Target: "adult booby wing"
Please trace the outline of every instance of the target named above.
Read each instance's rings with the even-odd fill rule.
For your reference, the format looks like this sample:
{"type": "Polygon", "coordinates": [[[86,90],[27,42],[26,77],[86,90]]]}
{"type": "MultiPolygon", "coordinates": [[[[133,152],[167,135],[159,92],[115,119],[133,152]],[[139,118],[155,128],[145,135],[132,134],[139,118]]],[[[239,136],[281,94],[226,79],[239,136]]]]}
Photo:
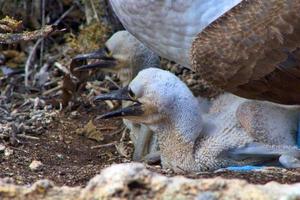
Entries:
{"type": "Polygon", "coordinates": [[[215,85],[242,97],[257,99],[268,100],[279,103],[290,104],[300,104],[300,0],[270,0],[266,1],[256,0],[243,0],[241,3],[219,18],[199,33],[192,46],[190,55],[193,69],[198,72],[201,77],[207,81],[215,85]]]}

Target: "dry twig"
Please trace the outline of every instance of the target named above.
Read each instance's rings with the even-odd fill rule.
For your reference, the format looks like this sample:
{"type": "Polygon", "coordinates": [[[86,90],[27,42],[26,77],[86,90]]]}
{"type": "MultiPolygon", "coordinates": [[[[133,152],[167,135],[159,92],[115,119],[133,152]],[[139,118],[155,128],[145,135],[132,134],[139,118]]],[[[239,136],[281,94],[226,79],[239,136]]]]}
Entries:
{"type": "Polygon", "coordinates": [[[97,149],[111,147],[116,145],[117,143],[118,142],[114,142],[106,144],[104,144],[90,147],[92,148],[90,149],[97,149]]]}
{"type": "Polygon", "coordinates": [[[33,57],[34,56],[37,49],[37,48],[42,41],[44,39],[40,38],[35,44],[30,52],[30,53],[26,62],[25,67],[25,86],[27,87],[29,86],[28,82],[29,76],[29,68],[31,64],[33,57]]]}
{"type": "Polygon", "coordinates": [[[52,25],[46,25],[46,26],[39,30],[23,32],[24,33],[0,33],[0,44],[10,44],[17,43],[23,41],[28,41],[46,37],[50,34],[56,32],[60,32],[65,30],[57,30],[56,26],[52,25]]]}

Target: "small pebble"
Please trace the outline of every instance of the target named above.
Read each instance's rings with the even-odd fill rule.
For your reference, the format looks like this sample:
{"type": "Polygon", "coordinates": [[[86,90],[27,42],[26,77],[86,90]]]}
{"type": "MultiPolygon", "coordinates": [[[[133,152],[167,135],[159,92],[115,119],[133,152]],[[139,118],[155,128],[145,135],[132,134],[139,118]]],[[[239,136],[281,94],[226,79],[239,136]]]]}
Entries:
{"type": "Polygon", "coordinates": [[[64,156],[61,154],[56,154],[59,159],[64,159],[64,156]]]}
{"type": "Polygon", "coordinates": [[[9,148],[5,148],[4,153],[5,157],[8,157],[12,155],[14,151],[13,150],[9,148]]]}
{"type": "Polygon", "coordinates": [[[70,117],[73,119],[75,119],[80,116],[79,112],[78,111],[74,111],[70,113],[70,117]]]}
{"type": "Polygon", "coordinates": [[[33,160],[29,166],[29,168],[33,171],[40,171],[42,169],[43,165],[43,163],[41,161],[33,160]]]}
{"type": "Polygon", "coordinates": [[[0,145],[0,153],[3,153],[4,152],[6,148],[5,145],[1,144],[0,145]]]}

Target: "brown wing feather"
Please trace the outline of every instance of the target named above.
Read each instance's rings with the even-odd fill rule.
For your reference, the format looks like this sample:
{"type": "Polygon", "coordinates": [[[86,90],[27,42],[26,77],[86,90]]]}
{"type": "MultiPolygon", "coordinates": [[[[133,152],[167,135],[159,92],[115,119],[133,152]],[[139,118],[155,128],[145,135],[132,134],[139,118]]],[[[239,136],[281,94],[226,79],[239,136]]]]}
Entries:
{"type": "Polygon", "coordinates": [[[191,59],[194,70],[198,72],[203,79],[214,85],[243,97],[254,98],[289,104],[300,103],[300,65],[298,61],[300,54],[296,47],[300,47],[300,0],[270,0],[266,1],[256,0],[244,0],[229,12],[206,28],[204,32],[200,33],[193,43],[191,51],[191,59]],[[291,67],[291,55],[294,59],[291,67]]]}
{"type": "Polygon", "coordinates": [[[261,78],[256,80],[251,80],[247,83],[239,86],[235,88],[233,92],[247,98],[252,98],[264,100],[268,100],[279,103],[290,104],[300,104],[300,59],[299,61],[300,48],[291,53],[289,51],[287,54],[287,59],[283,62],[277,65],[277,67],[272,72],[261,78]]]}

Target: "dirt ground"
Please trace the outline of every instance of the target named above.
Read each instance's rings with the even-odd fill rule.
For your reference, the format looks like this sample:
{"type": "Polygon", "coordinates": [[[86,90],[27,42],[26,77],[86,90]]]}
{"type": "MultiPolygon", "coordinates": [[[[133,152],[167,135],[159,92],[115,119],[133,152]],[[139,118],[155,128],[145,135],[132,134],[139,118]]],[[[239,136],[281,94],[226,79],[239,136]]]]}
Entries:
{"type": "MultiPolygon", "coordinates": [[[[82,128],[87,124],[89,120],[95,118],[98,109],[91,112],[87,111],[80,107],[78,116],[73,117],[67,116],[69,114],[61,114],[56,121],[51,124],[46,132],[40,135],[38,140],[32,140],[28,139],[22,141],[22,145],[15,147],[9,146],[13,150],[13,154],[6,158],[3,154],[1,157],[0,174],[0,178],[9,177],[14,179],[17,184],[26,184],[31,183],[39,179],[48,179],[52,180],[59,185],[67,185],[71,186],[80,185],[84,185],[90,178],[99,173],[101,169],[114,163],[128,162],[129,160],[123,157],[117,152],[115,146],[111,145],[93,149],[96,145],[106,144],[114,142],[119,142],[121,135],[117,133],[111,134],[122,127],[122,121],[97,121],[97,129],[103,133],[103,140],[99,143],[77,133],[77,130],[82,128]],[[34,160],[41,161],[43,164],[42,170],[35,172],[29,169],[29,165],[34,160]]],[[[132,146],[127,141],[128,147],[132,146]]]]}
{"type": "MultiPolygon", "coordinates": [[[[124,141],[123,153],[115,147],[114,143],[119,143],[122,136],[122,129],[123,125],[121,120],[99,120],[95,119],[97,115],[105,112],[107,108],[106,104],[102,104],[97,107],[78,107],[76,114],[66,113],[61,113],[55,121],[48,127],[46,132],[42,134],[35,139],[24,139],[21,146],[5,146],[13,150],[13,154],[7,157],[2,154],[0,156],[1,163],[0,168],[0,178],[10,177],[18,184],[29,184],[40,179],[49,179],[53,181],[58,185],[79,186],[83,186],[94,176],[100,173],[101,169],[115,163],[130,162],[130,157],[124,157],[132,152],[132,145],[127,136],[124,141]],[[103,135],[103,140],[99,142],[90,139],[79,134],[77,130],[81,129],[92,119],[98,130],[103,135]],[[38,171],[33,171],[28,167],[33,160],[37,160],[43,162],[43,167],[38,171]]],[[[231,172],[227,171],[211,173],[204,173],[196,175],[187,175],[191,178],[201,178],[222,177],[230,179],[233,178],[244,179],[252,183],[256,183],[263,184],[272,181],[283,183],[291,183],[300,182],[300,170],[289,170],[277,168],[272,168],[264,172],[231,172]]],[[[148,166],[148,168],[159,173],[162,173],[168,176],[175,176],[171,172],[163,170],[158,166],[148,166]]]]}

